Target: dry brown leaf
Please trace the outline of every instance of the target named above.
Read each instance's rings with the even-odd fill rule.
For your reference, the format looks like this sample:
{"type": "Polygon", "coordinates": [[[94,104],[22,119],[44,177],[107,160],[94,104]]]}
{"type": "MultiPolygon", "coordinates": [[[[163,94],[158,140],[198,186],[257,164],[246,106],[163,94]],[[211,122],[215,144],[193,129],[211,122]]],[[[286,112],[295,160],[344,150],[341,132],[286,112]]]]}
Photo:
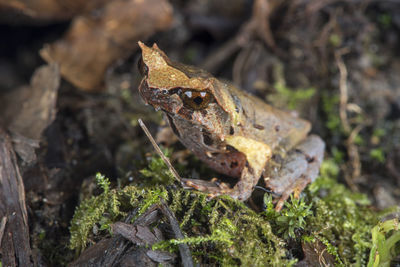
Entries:
{"type": "Polygon", "coordinates": [[[70,0],[66,1],[54,0],[0,0],[0,10],[6,10],[17,13],[21,13],[27,16],[35,19],[46,20],[54,20],[58,21],[62,20],[66,20],[71,18],[78,14],[84,13],[101,6],[108,1],[104,0],[70,0]]]}
{"type": "Polygon", "coordinates": [[[1,98],[1,106],[0,110],[4,124],[13,134],[14,147],[18,154],[27,162],[32,162],[35,158],[34,149],[38,147],[38,143],[43,132],[48,125],[54,120],[56,112],[56,102],[60,79],[59,69],[57,65],[53,64],[40,67],[35,72],[32,77],[30,86],[25,86],[12,91],[1,98]]]}
{"type": "Polygon", "coordinates": [[[41,56],[49,63],[58,62],[61,67],[61,73],[64,78],[76,86],[87,91],[101,91],[104,76],[107,69],[113,62],[130,54],[137,49],[137,41],[148,37],[158,30],[162,30],[168,28],[172,22],[172,8],[167,0],[117,0],[109,3],[96,15],[91,14],[89,15],[76,17],[63,39],[44,47],[40,52],[41,56]]]}

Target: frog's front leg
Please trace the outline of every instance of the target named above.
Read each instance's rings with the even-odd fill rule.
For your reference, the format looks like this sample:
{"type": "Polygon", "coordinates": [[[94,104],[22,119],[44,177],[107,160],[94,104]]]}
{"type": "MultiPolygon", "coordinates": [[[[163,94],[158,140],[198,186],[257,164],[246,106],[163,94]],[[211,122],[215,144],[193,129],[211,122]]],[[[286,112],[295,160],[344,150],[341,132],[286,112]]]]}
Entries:
{"type": "Polygon", "coordinates": [[[240,179],[232,189],[230,186],[223,182],[219,182],[217,178],[214,178],[210,181],[201,180],[197,179],[182,179],[183,186],[186,188],[192,188],[204,192],[208,193],[209,197],[212,198],[222,195],[228,195],[235,199],[243,201],[247,200],[251,195],[262,173],[262,169],[256,169],[256,170],[246,166],[243,168],[240,179]]]}
{"type": "MultiPolygon", "coordinates": [[[[264,168],[271,157],[271,150],[269,146],[265,144],[252,139],[239,136],[234,136],[230,137],[227,137],[227,144],[235,148],[239,154],[243,155],[245,159],[245,162],[241,168],[239,181],[232,189],[224,183],[217,183],[215,178],[210,182],[200,180],[188,179],[183,179],[184,186],[206,192],[212,197],[225,194],[237,199],[244,201],[250,197],[256,185],[264,170],[264,168]]],[[[238,161],[233,157],[226,156],[224,167],[233,166],[227,162],[232,159],[232,163],[238,161]]]]}
{"type": "Polygon", "coordinates": [[[280,168],[270,167],[264,174],[265,183],[267,187],[280,196],[275,208],[279,212],[292,192],[294,196],[298,198],[300,194],[306,186],[308,184],[312,182],[318,177],[319,169],[323,159],[325,144],[319,136],[311,135],[292,150],[288,152],[288,154],[282,162],[280,168]]]}

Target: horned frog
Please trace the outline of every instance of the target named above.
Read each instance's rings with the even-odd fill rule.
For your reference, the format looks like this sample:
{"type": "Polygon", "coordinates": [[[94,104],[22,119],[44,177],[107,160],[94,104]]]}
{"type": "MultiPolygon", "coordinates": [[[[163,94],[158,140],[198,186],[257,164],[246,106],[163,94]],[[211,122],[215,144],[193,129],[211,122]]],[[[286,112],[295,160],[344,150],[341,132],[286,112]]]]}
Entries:
{"type": "Polygon", "coordinates": [[[280,211],[291,192],[297,197],[307,185],[317,178],[323,157],[325,145],[321,138],[315,135],[308,135],[311,128],[310,123],[289,113],[273,107],[227,82],[219,80],[206,71],[199,68],[171,61],[155,43],[151,48],[139,41],[143,56],[139,62],[139,69],[143,77],[139,87],[139,92],[146,103],[151,105],[157,110],[162,109],[173,131],[183,144],[199,158],[218,172],[240,179],[233,188],[224,183],[220,183],[215,180],[207,181],[196,179],[183,179],[184,186],[206,192],[212,197],[224,194],[243,201],[249,198],[260,178],[264,178],[266,187],[271,189],[276,194],[280,196],[275,208],[280,211]]]}

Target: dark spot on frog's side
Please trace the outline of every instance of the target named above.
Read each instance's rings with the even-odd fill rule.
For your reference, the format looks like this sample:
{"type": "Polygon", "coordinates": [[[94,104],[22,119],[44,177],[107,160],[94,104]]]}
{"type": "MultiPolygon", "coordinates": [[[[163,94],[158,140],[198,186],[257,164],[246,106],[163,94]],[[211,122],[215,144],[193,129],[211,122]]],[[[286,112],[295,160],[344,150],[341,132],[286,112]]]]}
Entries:
{"type": "Polygon", "coordinates": [[[234,130],[234,129],[231,125],[230,128],[229,134],[232,135],[235,133],[234,130]]]}
{"type": "Polygon", "coordinates": [[[212,138],[208,132],[203,129],[203,134],[202,132],[203,137],[203,141],[205,145],[210,146],[212,146],[214,142],[213,142],[212,138]]]}
{"type": "Polygon", "coordinates": [[[253,127],[259,130],[264,130],[265,129],[264,126],[257,124],[252,125],[255,126],[253,127]]]}
{"type": "Polygon", "coordinates": [[[315,157],[311,157],[307,155],[306,156],[306,161],[309,163],[311,163],[315,161],[315,157]]]}
{"type": "Polygon", "coordinates": [[[237,161],[232,161],[230,164],[230,168],[235,168],[239,165],[237,161]]]}
{"type": "Polygon", "coordinates": [[[219,153],[213,154],[213,158],[206,157],[205,159],[203,156],[203,160],[206,160],[210,167],[219,172],[226,175],[233,177],[240,177],[243,169],[247,161],[246,157],[243,153],[236,151],[232,151],[228,153],[219,153]]]}

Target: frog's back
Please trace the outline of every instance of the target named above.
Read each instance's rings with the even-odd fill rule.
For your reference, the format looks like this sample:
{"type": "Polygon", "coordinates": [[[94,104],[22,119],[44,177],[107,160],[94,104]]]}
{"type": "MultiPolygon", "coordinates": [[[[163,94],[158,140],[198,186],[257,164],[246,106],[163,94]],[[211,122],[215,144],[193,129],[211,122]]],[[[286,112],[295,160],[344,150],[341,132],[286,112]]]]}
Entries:
{"type": "Polygon", "coordinates": [[[267,144],[273,149],[280,147],[287,150],[291,149],[293,147],[306,137],[312,125],[307,121],[297,117],[289,113],[276,108],[266,103],[260,99],[241,90],[233,86],[227,86],[230,93],[235,102],[237,109],[240,113],[240,125],[237,127],[240,134],[258,141],[267,144]]]}

